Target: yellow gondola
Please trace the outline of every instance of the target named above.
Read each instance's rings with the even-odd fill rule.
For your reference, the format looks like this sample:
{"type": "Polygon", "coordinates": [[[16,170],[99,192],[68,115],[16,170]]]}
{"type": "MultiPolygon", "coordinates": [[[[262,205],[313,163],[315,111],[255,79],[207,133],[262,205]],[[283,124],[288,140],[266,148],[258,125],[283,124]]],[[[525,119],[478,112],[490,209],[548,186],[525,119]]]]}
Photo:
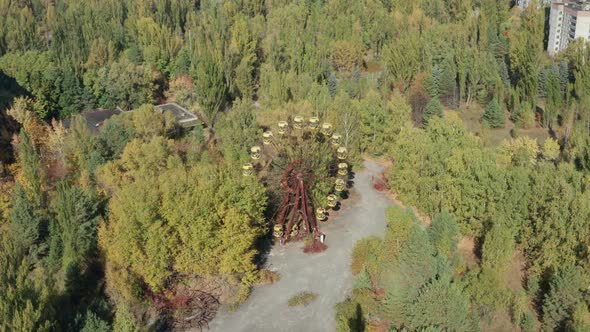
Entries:
{"type": "Polygon", "coordinates": [[[263,144],[266,145],[270,145],[272,142],[273,137],[273,133],[271,131],[267,131],[263,133],[263,144]]]}
{"type": "Polygon", "coordinates": [[[317,208],[316,211],[316,219],[320,221],[325,221],[327,218],[326,210],[323,208],[317,208]]]}
{"type": "Polygon", "coordinates": [[[319,127],[319,118],[315,117],[311,117],[309,120],[309,127],[312,131],[316,131],[319,127]]]}
{"type": "Polygon", "coordinates": [[[333,130],[332,124],[328,123],[323,123],[321,127],[321,133],[326,136],[330,136],[332,134],[332,130],[333,130]]]}
{"type": "Polygon", "coordinates": [[[280,121],[279,123],[278,121],[278,134],[281,135],[285,135],[288,129],[288,122],[284,121],[280,121]]]}
{"type": "Polygon", "coordinates": [[[333,208],[337,206],[338,200],[337,196],[333,194],[329,194],[327,198],[327,203],[330,208],[333,208]]]}
{"type": "Polygon", "coordinates": [[[282,225],[276,224],[273,228],[273,236],[279,238],[283,236],[284,234],[282,225]]]}
{"type": "Polygon", "coordinates": [[[243,176],[249,176],[253,174],[253,167],[252,163],[247,163],[242,166],[242,172],[243,176]]]}
{"type": "Polygon", "coordinates": [[[335,189],[337,192],[341,192],[345,190],[346,186],[346,184],[345,180],[338,178],[340,179],[336,179],[335,184],[335,189]]]}
{"type": "Polygon", "coordinates": [[[297,236],[299,232],[299,227],[296,223],[292,228],[291,231],[290,236],[293,237],[297,236]]]}
{"type": "Polygon", "coordinates": [[[334,146],[338,146],[340,145],[340,141],[342,137],[340,134],[334,133],[331,137],[333,147],[334,146]]]}
{"type": "Polygon", "coordinates": [[[297,129],[302,129],[304,124],[304,118],[301,116],[295,116],[293,122],[294,120],[294,128],[297,129]]]}
{"type": "Polygon", "coordinates": [[[344,147],[339,147],[337,150],[337,158],[341,160],[343,160],[347,158],[347,149],[344,147]]]}
{"type": "Polygon", "coordinates": [[[251,148],[251,154],[250,154],[252,159],[255,160],[259,160],[261,157],[262,151],[261,147],[257,146],[255,146],[251,148]]]}
{"type": "Polygon", "coordinates": [[[348,174],[348,164],[346,163],[339,163],[338,166],[338,175],[343,176],[349,175],[348,174]]]}

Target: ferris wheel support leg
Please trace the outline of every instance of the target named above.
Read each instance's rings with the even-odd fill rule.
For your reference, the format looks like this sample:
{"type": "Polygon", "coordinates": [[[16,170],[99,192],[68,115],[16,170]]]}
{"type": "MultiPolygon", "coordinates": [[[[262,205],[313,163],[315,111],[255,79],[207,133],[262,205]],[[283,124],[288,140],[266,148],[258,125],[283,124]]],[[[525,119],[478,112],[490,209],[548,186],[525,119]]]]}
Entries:
{"type": "Polygon", "coordinates": [[[302,207],[304,218],[304,222],[308,232],[310,233],[313,232],[314,237],[317,237],[318,232],[316,223],[315,219],[313,215],[313,209],[309,208],[309,203],[306,194],[305,189],[302,180],[300,184],[300,188],[302,199],[302,203],[303,207],[302,207]]]}
{"type": "Polygon", "coordinates": [[[286,203],[288,203],[290,199],[291,193],[286,193],[284,198],[283,199],[282,203],[281,201],[281,206],[283,206],[283,208],[281,211],[277,220],[277,223],[280,225],[284,225],[287,214],[289,208],[289,204],[286,203]]]}
{"type": "Polygon", "coordinates": [[[301,208],[303,216],[303,226],[306,233],[307,234],[311,232],[311,226],[309,221],[308,208],[308,204],[304,187],[303,180],[299,180],[299,186],[298,190],[300,194],[302,207],[301,208]]]}
{"type": "Polygon", "coordinates": [[[286,228],[284,236],[285,240],[288,240],[290,236],[293,226],[297,212],[299,209],[300,197],[298,192],[295,196],[295,204],[292,210],[291,211],[291,216],[286,228]]]}

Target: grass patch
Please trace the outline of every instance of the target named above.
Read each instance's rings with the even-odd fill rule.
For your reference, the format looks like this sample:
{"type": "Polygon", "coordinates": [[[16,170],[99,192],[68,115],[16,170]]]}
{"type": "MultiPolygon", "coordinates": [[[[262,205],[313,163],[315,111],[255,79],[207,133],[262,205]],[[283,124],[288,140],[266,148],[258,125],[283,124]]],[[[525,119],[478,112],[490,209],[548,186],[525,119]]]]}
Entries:
{"type": "Polygon", "coordinates": [[[515,126],[509,119],[509,114],[505,113],[506,123],[503,128],[493,129],[489,129],[485,133],[482,127],[481,118],[485,110],[479,105],[475,104],[468,108],[455,111],[447,111],[448,113],[456,111],[459,116],[468,130],[482,138],[487,146],[494,147],[501,145],[502,141],[511,138],[511,129],[516,129],[520,136],[526,136],[532,139],[536,139],[539,144],[543,144],[546,138],[549,137],[548,129],[539,127],[538,123],[535,123],[535,127],[527,129],[515,128],[515,126]]]}
{"type": "Polygon", "coordinates": [[[260,285],[265,285],[272,284],[276,282],[280,279],[280,277],[279,273],[266,269],[264,269],[259,271],[257,284],[260,285]]]}
{"type": "Polygon", "coordinates": [[[309,292],[304,291],[297,294],[292,297],[288,300],[288,304],[290,307],[299,306],[306,306],[308,305],[315,300],[318,296],[317,294],[309,292]]]}

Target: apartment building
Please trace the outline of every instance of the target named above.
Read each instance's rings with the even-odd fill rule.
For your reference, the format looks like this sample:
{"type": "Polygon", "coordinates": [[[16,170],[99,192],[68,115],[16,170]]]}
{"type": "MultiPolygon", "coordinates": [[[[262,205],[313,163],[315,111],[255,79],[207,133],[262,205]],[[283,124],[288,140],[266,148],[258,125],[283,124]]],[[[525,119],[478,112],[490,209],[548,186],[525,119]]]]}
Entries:
{"type": "Polygon", "coordinates": [[[590,40],[590,3],[586,1],[565,1],[563,2],[553,2],[551,5],[549,21],[549,34],[547,50],[549,55],[553,56],[566,48],[570,42],[581,37],[586,40],[590,40]]]}

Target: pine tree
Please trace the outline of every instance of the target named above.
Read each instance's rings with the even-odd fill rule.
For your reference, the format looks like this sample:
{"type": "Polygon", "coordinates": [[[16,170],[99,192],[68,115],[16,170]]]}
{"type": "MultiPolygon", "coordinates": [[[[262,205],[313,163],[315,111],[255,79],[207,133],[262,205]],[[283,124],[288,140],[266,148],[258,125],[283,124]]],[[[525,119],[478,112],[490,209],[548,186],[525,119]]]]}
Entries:
{"type": "Polygon", "coordinates": [[[223,70],[215,60],[213,56],[206,51],[204,56],[200,57],[199,61],[192,76],[194,77],[195,89],[200,104],[210,125],[214,123],[217,112],[221,111],[223,106],[226,101],[228,91],[223,70]]]}
{"type": "Polygon", "coordinates": [[[70,186],[63,182],[59,182],[57,188],[57,196],[55,204],[56,208],[56,220],[59,226],[59,231],[63,253],[62,263],[64,270],[68,268],[70,264],[81,265],[88,260],[88,256],[95,246],[95,239],[97,220],[97,208],[96,204],[88,195],[76,186],[70,186]]]}
{"type": "Polygon", "coordinates": [[[454,218],[446,211],[435,216],[432,220],[431,226],[428,230],[430,238],[438,253],[449,259],[453,258],[456,252],[458,240],[460,235],[459,227],[454,218]]]}
{"type": "Polygon", "coordinates": [[[0,236],[0,331],[49,331],[51,326],[50,321],[45,319],[49,307],[47,299],[47,288],[43,293],[29,278],[32,263],[22,250],[18,247],[22,244],[15,243],[12,236],[0,236]]]}
{"type": "Polygon", "coordinates": [[[11,221],[10,226],[10,234],[14,240],[15,246],[20,253],[33,252],[35,249],[35,245],[39,243],[40,239],[41,227],[44,222],[39,212],[35,207],[35,203],[31,202],[22,186],[18,184],[14,188],[12,207],[10,217],[11,221]]]}
{"type": "Polygon", "coordinates": [[[583,291],[586,287],[579,269],[571,266],[566,266],[557,272],[551,279],[549,283],[550,288],[543,301],[543,322],[546,330],[551,331],[564,329],[567,320],[571,318],[578,304],[583,303],[583,291]]]}
{"type": "Polygon", "coordinates": [[[81,332],[108,332],[112,330],[108,323],[100,318],[95,314],[91,311],[87,311],[83,328],[82,327],[81,332]]]}
{"type": "Polygon", "coordinates": [[[331,97],[333,98],[337,95],[336,94],[338,87],[338,81],[334,73],[332,72],[331,72],[328,77],[327,80],[328,91],[329,91],[331,97]]]}
{"type": "Polygon", "coordinates": [[[436,326],[448,331],[473,331],[474,324],[470,317],[469,302],[468,297],[463,292],[462,288],[459,284],[450,282],[449,275],[444,277],[434,280],[422,288],[415,300],[410,303],[406,309],[408,318],[408,325],[413,330],[420,330],[421,327],[436,326]]]}
{"type": "Polygon", "coordinates": [[[42,189],[44,181],[43,174],[43,169],[40,158],[28,133],[22,128],[20,134],[21,143],[18,146],[18,161],[20,165],[22,174],[21,180],[21,184],[27,195],[30,199],[35,208],[41,208],[45,206],[45,196],[42,189]]]}
{"type": "Polygon", "coordinates": [[[482,118],[484,122],[488,124],[492,128],[500,128],[504,126],[505,120],[503,111],[500,106],[497,99],[494,98],[487,106],[482,118]]]}
{"type": "Polygon", "coordinates": [[[370,289],[372,286],[369,274],[366,269],[363,269],[356,277],[353,284],[353,288],[356,289],[370,289]]]}
{"type": "Polygon", "coordinates": [[[432,98],[428,103],[426,106],[423,116],[423,120],[422,121],[424,125],[427,125],[430,120],[435,117],[442,117],[444,112],[444,107],[441,102],[440,99],[436,98],[432,98]]]}

